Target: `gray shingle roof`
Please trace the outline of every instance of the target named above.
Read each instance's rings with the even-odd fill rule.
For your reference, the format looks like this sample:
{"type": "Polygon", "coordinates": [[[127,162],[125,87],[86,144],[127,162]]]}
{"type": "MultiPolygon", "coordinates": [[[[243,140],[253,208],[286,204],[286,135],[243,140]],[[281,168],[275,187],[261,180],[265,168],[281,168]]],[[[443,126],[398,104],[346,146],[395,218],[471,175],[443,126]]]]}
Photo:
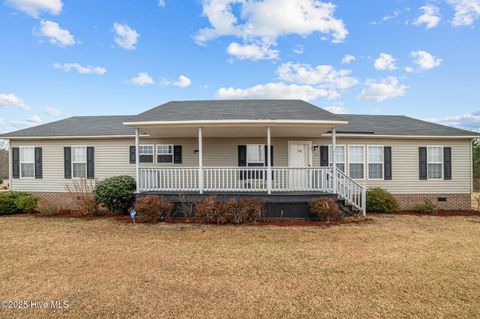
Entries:
{"type": "Polygon", "coordinates": [[[127,122],[153,121],[178,121],[201,120],[247,120],[272,119],[313,120],[340,121],[346,121],[341,116],[334,114],[301,100],[205,100],[203,101],[172,101],[151,109],[138,115],[128,119],[127,122]]]}
{"type": "Polygon", "coordinates": [[[134,129],[123,125],[124,120],[132,116],[77,116],[29,128],[24,129],[1,135],[0,136],[4,138],[15,137],[47,137],[58,136],[62,137],[67,136],[92,136],[115,135],[134,135],[134,129]]]}
{"type": "Polygon", "coordinates": [[[356,115],[351,114],[347,115],[341,115],[350,122],[346,125],[339,125],[337,128],[337,132],[342,133],[349,133],[362,134],[360,133],[379,135],[424,136],[480,136],[480,133],[460,129],[438,124],[420,120],[405,116],[393,115],[356,115]]]}
{"type": "Polygon", "coordinates": [[[374,115],[343,115],[339,117],[305,102],[299,101],[251,100],[249,101],[230,101],[233,103],[226,103],[226,101],[203,101],[195,102],[196,106],[183,102],[171,102],[136,116],[129,115],[125,116],[78,116],[25,129],[1,135],[0,138],[25,137],[44,137],[93,136],[134,135],[134,129],[123,125],[123,122],[142,119],[151,120],[171,120],[178,119],[183,120],[208,118],[209,119],[223,119],[227,117],[231,119],[273,119],[289,115],[284,119],[337,119],[348,120],[350,124],[337,126],[338,134],[370,134],[374,135],[423,136],[480,136],[480,134],[474,132],[423,121],[404,116],[374,115]],[[227,104],[235,110],[229,111],[225,108],[227,104]],[[161,118],[154,117],[155,114],[161,114],[161,118]],[[208,105],[205,109],[197,105],[208,105]],[[165,107],[165,105],[177,105],[174,107],[165,107]]]}

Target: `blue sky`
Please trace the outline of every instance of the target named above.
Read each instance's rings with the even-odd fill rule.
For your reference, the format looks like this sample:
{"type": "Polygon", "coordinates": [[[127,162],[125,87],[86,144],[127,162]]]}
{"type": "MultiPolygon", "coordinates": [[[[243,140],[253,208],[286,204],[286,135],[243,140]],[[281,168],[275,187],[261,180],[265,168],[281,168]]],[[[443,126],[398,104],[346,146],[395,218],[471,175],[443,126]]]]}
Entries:
{"type": "Polygon", "coordinates": [[[232,98],[301,98],[336,112],[371,114],[402,114],[471,129],[480,128],[480,82],[478,78],[480,67],[480,0],[354,1],[341,0],[328,2],[312,0],[104,0],[100,1],[36,0],[1,0],[0,13],[0,133],[76,115],[135,114],[170,100],[232,98]]]}

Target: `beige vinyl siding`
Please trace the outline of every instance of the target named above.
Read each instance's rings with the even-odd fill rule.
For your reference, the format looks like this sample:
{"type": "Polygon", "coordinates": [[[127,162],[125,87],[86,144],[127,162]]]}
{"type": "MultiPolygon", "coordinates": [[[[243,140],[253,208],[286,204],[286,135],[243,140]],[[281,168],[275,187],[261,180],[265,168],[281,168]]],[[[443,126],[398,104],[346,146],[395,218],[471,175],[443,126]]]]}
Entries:
{"type": "MultiPolygon", "coordinates": [[[[340,135],[337,139],[337,145],[380,145],[392,147],[392,181],[366,179],[358,181],[369,186],[380,186],[396,194],[433,193],[470,193],[472,176],[471,167],[471,141],[466,139],[427,140],[407,139],[342,138],[340,135]],[[418,163],[418,147],[436,145],[452,148],[452,180],[419,180],[418,163]]],[[[129,147],[135,143],[133,139],[57,140],[47,140],[11,141],[11,147],[32,145],[43,148],[43,179],[12,179],[12,189],[20,191],[51,192],[65,192],[65,186],[72,181],[64,178],[64,165],[63,150],[65,146],[80,145],[95,147],[95,177],[99,179],[119,175],[126,175],[135,176],[135,164],[129,164],[129,147]]],[[[205,138],[203,142],[204,146],[204,166],[236,167],[238,163],[238,145],[253,144],[266,144],[266,138],[205,138]]],[[[156,155],[152,164],[141,163],[140,167],[198,167],[197,138],[168,139],[148,138],[141,138],[140,143],[152,145],[163,144],[182,145],[182,164],[156,164],[156,155]]],[[[331,138],[278,138],[272,137],[272,144],[274,148],[274,166],[288,167],[288,141],[312,141],[314,146],[331,144],[331,138]]],[[[317,147],[312,154],[314,168],[320,166],[320,151],[317,147]]],[[[368,177],[368,162],[365,162],[365,176],[368,177]]],[[[346,166],[348,169],[348,146],[346,152],[346,166]]],[[[367,158],[367,147],[365,147],[365,158],[367,158]]]]}

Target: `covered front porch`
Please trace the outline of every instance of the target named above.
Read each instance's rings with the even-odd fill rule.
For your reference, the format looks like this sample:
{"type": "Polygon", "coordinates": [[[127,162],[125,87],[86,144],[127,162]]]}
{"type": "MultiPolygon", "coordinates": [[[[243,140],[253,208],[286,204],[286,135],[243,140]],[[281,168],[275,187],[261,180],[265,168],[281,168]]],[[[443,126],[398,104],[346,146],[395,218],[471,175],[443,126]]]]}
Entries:
{"type": "Polygon", "coordinates": [[[305,123],[265,121],[266,123],[173,123],[136,123],[135,149],[155,138],[165,141],[171,139],[187,139],[195,144],[185,148],[184,157],[190,157],[190,161],[176,165],[164,165],[157,162],[147,165],[140,162],[140,152],[135,153],[137,193],[173,194],[177,193],[220,194],[293,194],[297,192],[307,193],[311,195],[329,194],[337,196],[356,209],[364,212],[365,187],[347,176],[337,168],[335,159],[336,139],[336,123],[305,123]],[[314,165],[313,153],[318,151],[319,145],[313,145],[312,140],[327,137],[331,148],[331,160],[327,166],[314,165]],[[224,144],[218,143],[217,139],[222,139],[224,144]],[[250,153],[257,148],[254,156],[250,153]],[[231,140],[231,145],[224,147],[231,140]]]}

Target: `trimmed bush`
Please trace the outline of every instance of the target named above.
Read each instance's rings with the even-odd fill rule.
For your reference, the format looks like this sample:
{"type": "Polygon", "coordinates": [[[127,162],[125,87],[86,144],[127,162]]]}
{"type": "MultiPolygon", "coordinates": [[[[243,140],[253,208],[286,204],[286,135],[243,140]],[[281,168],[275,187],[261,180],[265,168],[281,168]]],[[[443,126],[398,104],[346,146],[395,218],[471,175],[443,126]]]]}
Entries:
{"type": "Polygon", "coordinates": [[[420,203],[418,203],[415,207],[415,211],[422,214],[432,215],[437,213],[439,209],[438,205],[437,205],[430,200],[427,199],[420,203]]]}
{"type": "Polygon", "coordinates": [[[4,184],[3,183],[3,179],[1,177],[0,179],[0,185],[4,184]]]}
{"type": "Polygon", "coordinates": [[[200,222],[210,224],[223,224],[225,219],[219,215],[224,213],[220,211],[219,203],[214,196],[210,196],[197,202],[195,206],[195,215],[200,222]]]}
{"type": "Polygon", "coordinates": [[[259,198],[245,198],[238,201],[238,211],[236,220],[239,221],[235,223],[247,223],[256,222],[264,218],[266,214],[265,204],[264,201],[259,198]]]}
{"type": "Polygon", "coordinates": [[[318,217],[322,220],[330,220],[336,218],[339,211],[339,206],[333,199],[326,197],[321,197],[311,201],[309,204],[310,208],[310,212],[318,217]]]}
{"type": "Polygon", "coordinates": [[[135,180],[130,176],[115,176],[104,180],[97,183],[94,191],[95,197],[97,202],[102,205],[111,212],[127,212],[128,208],[132,207],[135,201],[135,194],[134,194],[136,187],[135,180]]]}
{"type": "Polygon", "coordinates": [[[236,201],[238,200],[232,198],[222,202],[217,201],[215,197],[211,196],[197,202],[195,208],[196,216],[202,223],[215,224],[219,225],[224,224],[241,224],[255,222],[265,217],[265,204],[261,199],[255,198],[247,198],[236,201]]]}
{"type": "Polygon", "coordinates": [[[26,193],[22,192],[18,192],[8,191],[10,192],[0,193],[0,215],[9,214],[28,213],[33,213],[36,209],[36,204],[38,199],[36,196],[26,193]]]}
{"type": "Polygon", "coordinates": [[[367,211],[373,213],[394,213],[399,210],[399,205],[397,200],[392,194],[385,190],[379,187],[371,188],[367,191],[366,197],[366,201],[367,211]]]}
{"type": "Polygon", "coordinates": [[[171,220],[171,215],[174,205],[162,196],[149,195],[140,198],[135,205],[134,208],[139,215],[139,221],[147,223],[156,223],[162,220],[167,221],[171,220]]]}

